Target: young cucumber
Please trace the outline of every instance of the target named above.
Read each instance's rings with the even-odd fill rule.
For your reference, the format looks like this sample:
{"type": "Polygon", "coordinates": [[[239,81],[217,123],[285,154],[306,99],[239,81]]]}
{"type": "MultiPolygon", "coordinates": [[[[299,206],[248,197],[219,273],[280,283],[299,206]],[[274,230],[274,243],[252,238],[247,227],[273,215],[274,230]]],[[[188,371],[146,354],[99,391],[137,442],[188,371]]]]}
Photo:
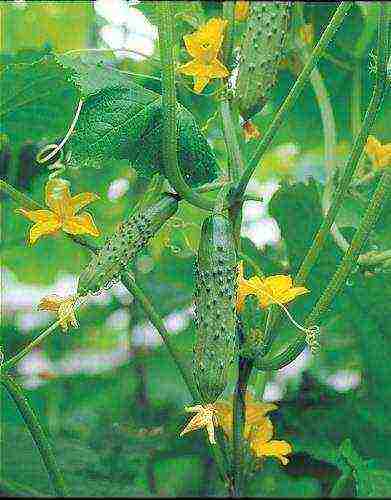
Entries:
{"type": "Polygon", "coordinates": [[[209,216],[203,223],[195,271],[196,275],[195,294],[195,315],[197,330],[197,336],[194,348],[193,371],[196,383],[202,399],[204,403],[212,403],[216,400],[226,387],[229,367],[233,360],[236,329],[236,309],[235,305],[236,291],[236,250],[230,221],[220,214],[209,216]]]}
{"type": "Polygon", "coordinates": [[[241,57],[236,87],[236,96],[241,114],[246,121],[263,108],[269,97],[272,87],[276,84],[278,68],[281,61],[288,31],[291,11],[291,2],[269,2],[251,1],[246,31],[244,35],[241,50],[241,57]]]}
{"type": "Polygon", "coordinates": [[[178,208],[178,200],[177,196],[169,194],[164,194],[156,203],[148,207],[142,212],[137,211],[126,220],[119,225],[115,233],[110,236],[100,250],[97,255],[94,256],[80,276],[78,284],[78,295],[85,295],[89,293],[94,293],[107,286],[114,280],[118,278],[122,266],[126,266],[131,261],[132,261],[139,251],[146,247],[150,240],[170,217],[174,215],[178,208]]]}

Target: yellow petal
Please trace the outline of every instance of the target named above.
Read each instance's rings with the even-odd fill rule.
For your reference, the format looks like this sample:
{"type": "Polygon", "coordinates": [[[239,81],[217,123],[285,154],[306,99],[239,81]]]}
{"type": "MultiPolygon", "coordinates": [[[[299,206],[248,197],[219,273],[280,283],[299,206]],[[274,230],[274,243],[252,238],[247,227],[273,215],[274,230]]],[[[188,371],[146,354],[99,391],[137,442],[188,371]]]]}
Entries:
{"type": "Polygon", "coordinates": [[[254,447],[252,448],[255,454],[259,457],[270,456],[275,457],[279,459],[283,465],[286,465],[290,460],[284,456],[293,452],[290,444],[285,441],[272,440],[265,443],[259,443],[254,447]]]}
{"type": "Polygon", "coordinates": [[[381,142],[374,137],[375,136],[369,135],[367,139],[367,142],[365,147],[365,151],[369,154],[376,154],[381,146],[381,142]]]}
{"type": "Polygon", "coordinates": [[[42,236],[52,234],[58,231],[61,227],[61,223],[57,220],[52,219],[46,222],[38,223],[34,224],[31,228],[29,234],[29,242],[31,246],[42,236]]]}
{"type": "Polygon", "coordinates": [[[189,407],[185,408],[186,411],[191,412],[198,412],[192,418],[181,432],[180,434],[181,438],[184,434],[205,427],[207,431],[210,443],[215,444],[214,428],[214,424],[219,425],[215,418],[216,410],[214,406],[210,404],[204,405],[206,406],[198,405],[193,407],[189,407]]]}
{"type": "Polygon", "coordinates": [[[77,328],[79,325],[75,314],[74,307],[74,299],[75,298],[71,297],[63,300],[59,307],[58,314],[61,324],[63,331],[68,331],[68,325],[77,328]]]}
{"type": "Polygon", "coordinates": [[[256,294],[256,286],[254,286],[254,277],[248,280],[244,278],[243,267],[243,262],[241,261],[238,265],[237,291],[236,300],[236,308],[238,312],[242,311],[244,305],[245,299],[248,295],[256,294]]]}
{"type": "Polygon", "coordinates": [[[35,210],[28,210],[21,208],[15,210],[15,213],[22,215],[30,220],[30,221],[38,223],[51,221],[58,220],[58,217],[52,212],[48,210],[43,209],[35,210]]]}
{"type": "Polygon", "coordinates": [[[379,151],[378,156],[378,164],[379,168],[383,168],[391,165],[391,144],[388,144],[381,147],[381,151],[379,151]]]}
{"type": "Polygon", "coordinates": [[[278,301],[284,304],[289,302],[293,300],[298,296],[304,294],[309,293],[309,290],[304,287],[294,287],[284,292],[280,295],[276,297],[278,301]]]}
{"type": "Polygon", "coordinates": [[[184,36],[185,47],[191,56],[203,63],[208,63],[216,58],[222,44],[224,31],[228,22],[218,18],[213,18],[195,32],[190,35],[184,36]]]}
{"type": "Polygon", "coordinates": [[[229,72],[225,65],[221,63],[218,59],[214,59],[208,66],[207,64],[207,72],[209,77],[212,78],[224,78],[229,76],[229,72]]]}
{"type": "Polygon", "coordinates": [[[273,437],[273,426],[271,420],[267,417],[264,416],[257,424],[257,425],[253,427],[251,434],[251,438],[250,442],[251,446],[254,449],[254,453],[258,448],[258,447],[267,442],[273,437]]]}
{"type": "Polygon", "coordinates": [[[210,79],[207,77],[195,77],[194,80],[194,92],[199,93],[201,93],[205,87],[208,83],[210,79]]]}
{"type": "Polygon", "coordinates": [[[235,9],[234,13],[236,22],[237,21],[243,21],[247,19],[249,11],[249,1],[244,1],[240,0],[235,2],[235,9]]]}
{"type": "Polygon", "coordinates": [[[278,293],[278,292],[287,290],[293,286],[293,284],[291,276],[281,275],[274,275],[269,277],[265,278],[264,282],[267,287],[273,290],[274,293],[278,293]]]}
{"type": "Polygon", "coordinates": [[[207,77],[207,70],[206,65],[199,61],[195,59],[183,65],[181,65],[178,69],[178,71],[188,76],[207,77]]]}
{"type": "Polygon", "coordinates": [[[92,217],[89,213],[85,212],[79,215],[67,218],[64,222],[62,226],[63,231],[72,234],[89,234],[96,237],[100,235],[100,233],[94,222],[92,217]]]}
{"type": "Polygon", "coordinates": [[[61,217],[65,216],[71,212],[69,212],[71,205],[70,185],[68,181],[60,178],[54,178],[49,180],[46,184],[45,189],[45,200],[46,204],[50,209],[61,217]]]}
{"type": "Polygon", "coordinates": [[[86,193],[81,193],[72,197],[71,200],[72,210],[73,208],[73,214],[75,214],[80,210],[90,203],[99,199],[99,197],[96,193],[84,192],[86,193]]]}
{"type": "Polygon", "coordinates": [[[61,303],[62,303],[63,299],[57,295],[56,294],[52,294],[44,297],[41,299],[37,307],[38,310],[42,310],[51,311],[57,312],[61,303]]]}

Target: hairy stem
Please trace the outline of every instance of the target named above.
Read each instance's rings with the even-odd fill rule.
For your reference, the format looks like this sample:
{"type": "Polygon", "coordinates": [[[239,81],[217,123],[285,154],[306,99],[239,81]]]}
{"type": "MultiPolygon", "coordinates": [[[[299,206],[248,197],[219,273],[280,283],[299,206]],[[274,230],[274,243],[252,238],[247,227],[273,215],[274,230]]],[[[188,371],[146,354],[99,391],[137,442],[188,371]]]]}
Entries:
{"type": "Polygon", "coordinates": [[[248,183],[258,165],[261,158],[271,143],[275,135],[291,109],[297,100],[305,86],[312,71],[318,62],[328,44],[342,23],[347,13],[352,6],[352,2],[341,2],[331,20],[313,51],[310,57],[285,100],[276,114],[269,128],[263,137],[249,162],[248,166],[242,176],[236,191],[236,195],[240,197],[244,194],[248,183]]]}
{"type": "Polygon", "coordinates": [[[171,2],[164,0],[156,3],[159,11],[159,38],[162,78],[163,128],[163,157],[165,174],[170,184],[177,192],[180,196],[191,204],[199,208],[206,210],[213,210],[214,206],[213,201],[202,196],[187,185],[179,169],[177,153],[177,119],[176,117],[177,111],[174,66],[174,29],[173,24],[174,20],[171,2]]]}
{"type": "MultiPolygon", "coordinates": [[[[138,286],[135,281],[133,276],[128,272],[124,271],[121,276],[121,280],[123,284],[139,303],[143,309],[146,315],[161,336],[184,381],[195,403],[199,401],[199,395],[194,383],[189,369],[180,355],[173,346],[171,339],[161,318],[145,294],[138,286]]],[[[210,445],[211,451],[218,468],[218,470],[223,482],[228,483],[227,475],[225,471],[223,453],[217,442],[216,445],[210,445]]]]}
{"type": "Polygon", "coordinates": [[[37,447],[47,471],[50,480],[57,496],[67,496],[67,489],[65,485],[64,480],[58,467],[54,453],[50,443],[34,411],[31,407],[23,392],[22,388],[10,377],[2,372],[1,377],[1,382],[15,403],[37,447]]]}
{"type": "Polygon", "coordinates": [[[308,275],[316,261],[325,242],[327,236],[334,222],[356,169],[368,136],[373,125],[383,100],[386,90],[386,66],[387,62],[388,46],[387,42],[388,38],[387,34],[388,26],[386,8],[383,6],[380,12],[379,21],[378,49],[377,51],[378,63],[376,80],[373,92],[360,132],[355,141],[349,157],[345,166],[344,173],[335,193],[334,198],[323,222],[320,227],[308,252],[295,278],[295,284],[299,286],[304,283],[308,275]]]}
{"type": "MultiPolygon", "coordinates": [[[[391,191],[391,173],[386,171],[381,178],[369,205],[348,249],[341,263],[324,291],[309,315],[305,322],[305,326],[309,327],[317,323],[323,315],[328,309],[335,297],[340,291],[354,266],[357,262],[361,250],[378,219],[391,191]]],[[[256,360],[255,365],[258,369],[265,370],[275,370],[279,369],[293,361],[302,352],[306,346],[306,340],[304,334],[299,334],[286,350],[269,360],[261,359],[256,360]]]]}

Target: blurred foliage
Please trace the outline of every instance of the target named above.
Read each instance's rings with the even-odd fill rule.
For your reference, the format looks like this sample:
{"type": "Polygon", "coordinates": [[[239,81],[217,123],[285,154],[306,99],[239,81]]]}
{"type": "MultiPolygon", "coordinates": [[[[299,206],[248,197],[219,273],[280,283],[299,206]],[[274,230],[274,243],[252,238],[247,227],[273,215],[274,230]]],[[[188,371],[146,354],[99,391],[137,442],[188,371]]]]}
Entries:
{"type": "MultiPolygon", "coordinates": [[[[42,416],[73,496],[209,496],[225,494],[201,431],[179,439],[178,435],[187,417],[182,408],[191,401],[164,346],[141,345],[135,332],[146,320],[137,305],[112,291],[105,300],[90,303],[78,313],[81,327],[65,336],[60,333],[48,339],[41,351],[55,366],[62,362],[62,373],[41,373],[39,387],[25,390],[35,410],[42,416]],[[91,374],[83,365],[72,373],[72,360],[88,356],[109,356],[125,342],[128,347],[127,358],[117,366],[91,374]],[[113,313],[129,314],[128,324],[121,326],[113,313]]],[[[390,266],[357,267],[321,323],[321,353],[287,382],[277,411],[271,415],[280,437],[292,443],[294,455],[285,469],[270,459],[248,484],[248,496],[301,497],[318,498],[328,495],[339,478],[346,476],[342,494],[354,496],[390,496],[391,457],[387,447],[391,434],[389,385],[391,348],[388,335],[391,312],[390,266]],[[354,370],[361,377],[358,386],[338,391],[325,382],[343,370],[354,370]]],[[[46,144],[61,141],[74,115],[79,95],[66,70],[60,71],[51,54],[80,49],[106,47],[98,32],[104,20],[95,13],[92,2],[48,2],[0,2],[2,94],[1,107],[0,175],[41,203],[49,168],[36,162],[34,157],[46,144]]],[[[322,219],[322,199],[325,185],[324,140],[319,108],[309,83],[255,173],[252,189],[260,194],[259,183],[276,179],[280,184],[267,209],[279,225],[282,239],[278,244],[258,247],[249,239],[242,237],[242,249],[267,274],[296,272],[322,219]]],[[[328,92],[336,121],[337,142],[336,161],[338,178],[353,140],[352,94],[357,92],[351,70],[358,65],[362,73],[362,115],[368,103],[374,82],[371,68],[376,31],[377,2],[356,2],[318,66],[328,92]]],[[[139,282],[164,318],[192,304],[194,255],[197,250],[200,226],[205,214],[182,202],[176,218],[170,221],[133,266],[139,282]]],[[[76,245],[62,233],[42,239],[32,248],[26,247],[27,220],[14,214],[15,203],[2,197],[2,265],[16,277],[20,285],[19,296],[28,295],[32,285],[45,294],[61,276],[78,275],[89,260],[88,250],[76,245]]],[[[62,175],[71,181],[72,193],[93,191],[101,197],[90,209],[103,235],[110,234],[143,194],[147,184],[127,160],[114,160],[102,169],[66,169],[62,175]],[[114,187],[126,186],[118,195],[114,187]]],[[[44,468],[28,433],[7,394],[2,398],[2,476],[48,494],[52,492],[44,468]]],[[[139,74],[135,77],[112,71],[122,82],[128,80],[160,94],[158,50],[152,56],[140,61],[113,57],[113,53],[76,59],[94,62],[99,79],[90,78],[87,93],[103,89],[109,68],[139,74]]],[[[194,95],[190,80],[180,77],[177,96],[184,107],[191,110],[201,131],[207,123],[205,135],[223,169],[226,158],[217,98],[194,95]]],[[[299,298],[290,310],[302,322],[339,263],[342,253],[331,236],[306,284],[312,293],[299,298]]],[[[181,63],[188,60],[182,37],[210,17],[222,15],[222,2],[175,2],[178,48],[176,56],[181,63]]],[[[8,359],[43,330],[36,325],[23,332],[18,321],[27,311],[14,309],[10,290],[5,289],[1,341],[8,359]]],[[[376,184],[374,179],[352,188],[337,222],[349,242],[376,184]]],[[[253,120],[263,134],[296,78],[288,65],[282,68],[271,100],[253,120]]],[[[307,2],[303,7],[305,19],[313,24],[316,41],[337,7],[332,3],[307,2]]],[[[391,249],[391,201],[366,245],[366,251],[391,249]]],[[[173,337],[175,346],[191,361],[194,327],[192,321],[173,337]]],[[[389,142],[390,107],[382,106],[372,133],[383,142],[389,142]]],[[[273,350],[278,352],[296,332],[285,321],[273,350]]],[[[144,0],[134,7],[156,24],[155,4],[144,0]]],[[[359,178],[370,172],[370,162],[363,156],[359,178]]],[[[252,141],[245,146],[244,156],[249,159],[257,144],[252,141]]],[[[210,95],[219,87],[216,81],[205,90],[210,95]]],[[[20,369],[15,375],[23,382],[27,379],[20,369]]]]}

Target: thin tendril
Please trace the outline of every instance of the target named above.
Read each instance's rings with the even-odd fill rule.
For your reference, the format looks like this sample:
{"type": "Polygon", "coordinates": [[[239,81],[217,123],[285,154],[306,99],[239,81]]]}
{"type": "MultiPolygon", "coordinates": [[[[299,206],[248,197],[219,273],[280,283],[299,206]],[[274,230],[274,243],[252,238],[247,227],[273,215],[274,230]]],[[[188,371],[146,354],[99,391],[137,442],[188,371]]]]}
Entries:
{"type": "Polygon", "coordinates": [[[49,160],[59,152],[63,147],[73,132],[79,117],[81,110],[82,106],[84,102],[83,100],[79,100],[75,115],[71,124],[65,136],[59,145],[52,144],[47,146],[37,155],[36,159],[38,163],[44,163],[49,160]],[[51,147],[54,147],[54,150],[45,157],[41,158],[42,152],[51,147]]]}

